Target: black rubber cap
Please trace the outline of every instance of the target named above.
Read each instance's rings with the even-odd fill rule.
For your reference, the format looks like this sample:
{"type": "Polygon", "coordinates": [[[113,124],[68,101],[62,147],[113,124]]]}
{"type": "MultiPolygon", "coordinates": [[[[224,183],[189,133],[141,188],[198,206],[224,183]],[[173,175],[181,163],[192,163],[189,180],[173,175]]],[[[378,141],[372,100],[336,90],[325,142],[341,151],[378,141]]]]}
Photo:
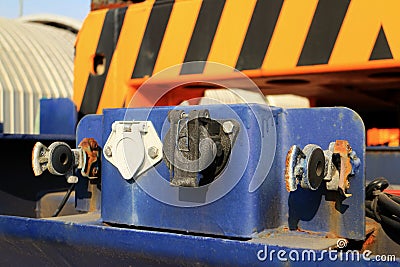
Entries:
{"type": "Polygon", "coordinates": [[[61,174],[65,174],[66,173],[72,168],[73,164],[73,155],[71,150],[68,146],[64,145],[57,145],[59,146],[55,147],[53,151],[51,160],[53,168],[55,171],[61,174]]]}
{"type": "Polygon", "coordinates": [[[323,151],[319,148],[315,148],[309,157],[308,164],[308,178],[310,185],[313,189],[317,189],[320,185],[321,184],[324,177],[325,167],[325,157],[323,151]]]}

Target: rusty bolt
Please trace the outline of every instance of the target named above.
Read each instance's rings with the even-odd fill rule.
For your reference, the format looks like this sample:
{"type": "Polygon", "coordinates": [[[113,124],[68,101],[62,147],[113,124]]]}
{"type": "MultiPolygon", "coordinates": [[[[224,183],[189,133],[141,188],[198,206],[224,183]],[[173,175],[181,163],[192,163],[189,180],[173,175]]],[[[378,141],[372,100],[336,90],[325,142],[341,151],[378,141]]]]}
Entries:
{"type": "Polygon", "coordinates": [[[110,146],[107,146],[105,149],[105,154],[109,157],[113,156],[112,155],[112,151],[110,146]]]}
{"type": "Polygon", "coordinates": [[[148,151],[148,155],[153,159],[155,159],[159,154],[159,149],[157,147],[153,146],[149,148],[148,151]]]}
{"type": "Polygon", "coordinates": [[[234,124],[230,121],[227,121],[223,123],[223,131],[228,134],[232,133],[234,128],[234,124]]]}

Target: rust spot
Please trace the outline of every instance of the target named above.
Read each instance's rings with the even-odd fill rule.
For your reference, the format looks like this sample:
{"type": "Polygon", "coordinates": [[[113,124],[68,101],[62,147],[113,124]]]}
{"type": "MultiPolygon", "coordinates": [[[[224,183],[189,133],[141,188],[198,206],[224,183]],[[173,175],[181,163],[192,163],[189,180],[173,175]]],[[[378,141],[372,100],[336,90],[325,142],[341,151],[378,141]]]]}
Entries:
{"type": "Polygon", "coordinates": [[[367,235],[375,231],[379,228],[379,223],[376,222],[371,219],[368,219],[367,217],[366,224],[366,233],[367,235]]]}
{"type": "Polygon", "coordinates": [[[352,149],[347,140],[337,140],[335,143],[334,149],[334,153],[339,154],[340,156],[340,166],[339,183],[339,187],[344,195],[348,196],[347,191],[348,188],[349,190],[350,184],[348,178],[351,173],[352,169],[352,167],[349,155],[352,151],[352,149]]]}
{"type": "Polygon", "coordinates": [[[362,252],[363,251],[367,249],[375,243],[376,239],[376,232],[372,232],[367,238],[363,244],[362,248],[362,252]]]}
{"type": "Polygon", "coordinates": [[[326,236],[324,237],[329,238],[339,238],[341,237],[336,234],[331,232],[326,233],[326,236]]]}
{"type": "Polygon", "coordinates": [[[104,8],[110,9],[119,8],[127,6],[136,2],[142,2],[145,0],[141,1],[137,1],[139,0],[133,1],[125,1],[119,0],[108,3],[108,1],[102,1],[96,0],[98,1],[92,1],[91,5],[91,9],[92,11],[102,9],[106,9],[104,8]]]}
{"type": "Polygon", "coordinates": [[[311,238],[317,238],[315,237],[322,238],[339,238],[341,237],[333,233],[319,232],[307,230],[299,228],[295,230],[290,230],[288,226],[287,228],[285,225],[285,227],[281,227],[273,230],[273,231],[264,232],[259,234],[257,238],[265,238],[277,236],[281,236],[280,235],[289,237],[291,236],[295,236],[299,233],[309,236],[311,238]]]}
{"type": "Polygon", "coordinates": [[[361,250],[364,251],[367,249],[371,250],[371,248],[374,244],[376,241],[378,233],[380,228],[380,224],[375,221],[371,219],[367,218],[366,223],[366,239],[363,244],[361,250]]]}
{"type": "Polygon", "coordinates": [[[297,232],[299,232],[306,233],[310,235],[321,235],[321,233],[312,231],[299,228],[298,227],[297,232]]]}
{"type": "Polygon", "coordinates": [[[79,147],[84,151],[86,159],[86,164],[82,169],[83,174],[88,177],[96,177],[99,173],[99,167],[95,166],[100,157],[100,150],[97,141],[93,138],[84,138],[81,142],[78,147],[79,147]]]}
{"type": "Polygon", "coordinates": [[[291,231],[288,227],[284,226],[285,227],[280,227],[272,231],[260,233],[258,237],[261,238],[266,238],[272,236],[283,234],[290,233],[291,231]]]}
{"type": "Polygon", "coordinates": [[[306,230],[298,228],[297,231],[298,232],[306,233],[313,236],[324,236],[326,238],[339,238],[340,236],[332,232],[328,232],[326,233],[322,232],[318,232],[306,230]]]}
{"type": "Polygon", "coordinates": [[[285,177],[286,189],[289,193],[291,191],[290,189],[290,185],[291,173],[292,171],[290,167],[291,158],[295,147],[293,146],[292,146],[287,154],[285,165],[285,177]]]}

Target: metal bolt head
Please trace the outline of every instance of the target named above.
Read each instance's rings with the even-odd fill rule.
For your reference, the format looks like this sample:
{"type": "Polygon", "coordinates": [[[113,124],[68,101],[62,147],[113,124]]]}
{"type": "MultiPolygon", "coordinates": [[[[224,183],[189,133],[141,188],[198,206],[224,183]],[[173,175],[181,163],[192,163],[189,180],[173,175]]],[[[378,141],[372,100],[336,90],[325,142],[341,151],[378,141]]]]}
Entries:
{"type": "Polygon", "coordinates": [[[145,122],[141,124],[139,130],[140,132],[146,134],[148,131],[148,126],[146,122],[145,122]]]}
{"type": "Polygon", "coordinates": [[[98,167],[94,167],[92,171],[92,175],[95,176],[98,174],[99,168],[98,167]]]}
{"type": "Polygon", "coordinates": [[[76,176],[70,176],[67,178],[67,182],[70,184],[74,184],[78,183],[78,177],[76,176]]]}
{"type": "Polygon", "coordinates": [[[232,133],[234,129],[234,125],[231,121],[227,121],[223,123],[223,131],[228,134],[232,133]]]}
{"type": "Polygon", "coordinates": [[[105,149],[105,154],[109,157],[113,156],[112,155],[112,151],[110,146],[107,146],[105,149]]]}
{"type": "Polygon", "coordinates": [[[157,147],[153,146],[149,148],[148,151],[148,155],[153,159],[155,159],[159,154],[159,149],[157,147]]]}

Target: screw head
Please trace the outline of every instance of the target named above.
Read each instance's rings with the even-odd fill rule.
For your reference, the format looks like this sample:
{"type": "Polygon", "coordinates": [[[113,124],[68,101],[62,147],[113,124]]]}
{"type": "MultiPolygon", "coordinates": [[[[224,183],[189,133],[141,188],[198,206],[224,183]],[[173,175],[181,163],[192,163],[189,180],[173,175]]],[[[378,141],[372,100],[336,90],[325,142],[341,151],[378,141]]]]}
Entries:
{"type": "Polygon", "coordinates": [[[155,159],[159,154],[159,149],[157,147],[153,146],[149,148],[148,151],[148,155],[153,159],[155,159]]]}
{"type": "Polygon", "coordinates": [[[228,134],[232,133],[234,128],[234,124],[230,121],[227,121],[223,123],[223,131],[228,134]]]}
{"type": "Polygon", "coordinates": [[[98,167],[94,167],[92,171],[93,176],[96,176],[98,174],[99,168],[98,167]]]}
{"type": "Polygon", "coordinates": [[[78,177],[76,176],[70,176],[67,178],[67,182],[70,184],[74,184],[78,183],[78,177]]]}
{"type": "Polygon", "coordinates": [[[111,157],[112,155],[112,151],[110,146],[108,146],[105,148],[105,152],[106,156],[111,157]]]}

